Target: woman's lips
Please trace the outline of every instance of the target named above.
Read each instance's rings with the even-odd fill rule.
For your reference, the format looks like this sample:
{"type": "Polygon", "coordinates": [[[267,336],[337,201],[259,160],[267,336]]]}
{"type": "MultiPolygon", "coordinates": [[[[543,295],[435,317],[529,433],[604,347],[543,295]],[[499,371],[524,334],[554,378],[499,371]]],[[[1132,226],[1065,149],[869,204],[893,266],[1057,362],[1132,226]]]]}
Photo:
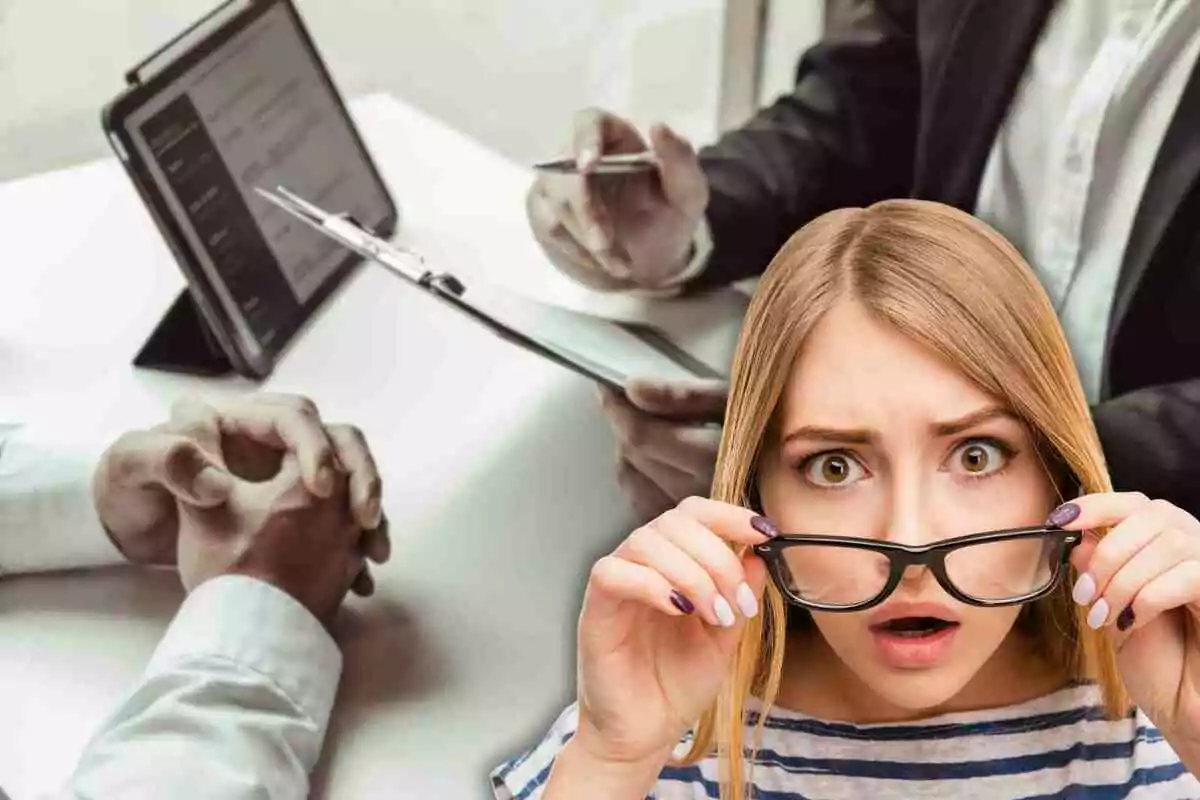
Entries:
{"type": "Polygon", "coordinates": [[[959,623],[949,623],[941,627],[917,634],[911,631],[903,632],[886,625],[871,626],[871,632],[877,652],[883,661],[889,666],[896,669],[927,669],[937,665],[946,655],[952,646],[959,627],[959,623]]]}

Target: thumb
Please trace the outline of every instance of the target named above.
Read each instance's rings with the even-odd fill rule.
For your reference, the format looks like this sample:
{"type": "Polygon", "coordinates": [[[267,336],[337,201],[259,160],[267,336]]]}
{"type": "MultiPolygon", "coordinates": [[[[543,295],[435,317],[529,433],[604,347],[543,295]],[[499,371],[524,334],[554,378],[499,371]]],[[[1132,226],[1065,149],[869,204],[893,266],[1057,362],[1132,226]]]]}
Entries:
{"type": "Polygon", "coordinates": [[[160,484],[182,503],[202,508],[213,508],[225,504],[233,490],[233,479],[213,456],[208,453],[194,440],[176,435],[163,435],[154,455],[153,469],[160,484]]]}
{"type": "Polygon", "coordinates": [[[727,382],[719,380],[700,380],[685,382],[670,382],[642,379],[633,379],[626,389],[627,399],[636,407],[651,414],[672,417],[703,418],[718,422],[723,418],[729,387],[727,382]]]}
{"type": "Polygon", "coordinates": [[[654,125],[650,132],[651,145],[659,161],[659,169],[663,193],[668,203],[688,214],[701,214],[707,204],[707,181],[700,167],[699,160],[693,146],[663,123],[654,125]]]}

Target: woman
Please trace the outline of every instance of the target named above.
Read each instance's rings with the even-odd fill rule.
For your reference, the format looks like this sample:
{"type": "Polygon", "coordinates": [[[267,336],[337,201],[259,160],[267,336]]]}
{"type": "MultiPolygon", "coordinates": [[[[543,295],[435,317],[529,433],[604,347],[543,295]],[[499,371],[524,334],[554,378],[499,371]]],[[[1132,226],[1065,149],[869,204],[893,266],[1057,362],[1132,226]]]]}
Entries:
{"type": "Polygon", "coordinates": [[[493,778],[498,797],[599,798],[984,797],[1200,797],[1200,643],[1200,522],[1169,504],[1111,492],[1095,430],[1054,310],[1017,251],[982,223],[954,209],[913,200],[829,213],[800,230],[771,263],[748,313],[738,351],[712,500],[691,499],[631,535],[591,573],[579,627],[579,697],[537,749],[497,770],[493,778]]]}

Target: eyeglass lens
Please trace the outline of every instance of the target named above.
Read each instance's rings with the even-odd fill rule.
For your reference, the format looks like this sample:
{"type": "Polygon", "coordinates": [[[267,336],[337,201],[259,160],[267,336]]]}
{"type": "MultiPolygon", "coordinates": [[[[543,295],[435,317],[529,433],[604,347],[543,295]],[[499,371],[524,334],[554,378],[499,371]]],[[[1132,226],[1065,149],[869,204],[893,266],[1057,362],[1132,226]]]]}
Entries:
{"type": "MultiPolygon", "coordinates": [[[[1028,596],[1044,589],[1054,580],[1060,562],[1063,545],[1060,536],[1048,535],[977,543],[955,549],[945,554],[946,577],[962,593],[980,601],[1001,602],[1028,596]]],[[[782,550],[783,572],[792,593],[802,600],[826,606],[852,606],[872,600],[885,589],[891,572],[890,560],[885,553],[870,549],[837,545],[798,543],[782,550]]]]}

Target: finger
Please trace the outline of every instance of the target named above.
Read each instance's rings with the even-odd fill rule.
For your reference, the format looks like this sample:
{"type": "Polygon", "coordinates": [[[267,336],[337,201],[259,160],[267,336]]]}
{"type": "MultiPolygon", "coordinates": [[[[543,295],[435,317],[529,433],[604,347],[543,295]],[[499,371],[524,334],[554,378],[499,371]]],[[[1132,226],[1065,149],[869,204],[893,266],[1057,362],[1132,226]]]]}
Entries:
{"type": "Polygon", "coordinates": [[[676,505],[675,501],[653,481],[624,459],[618,459],[617,483],[627,496],[640,524],[648,522],[676,505]]]}
{"type": "Polygon", "coordinates": [[[627,386],[626,399],[630,405],[645,412],[661,416],[710,419],[714,421],[721,421],[724,415],[729,389],[728,383],[720,380],[700,380],[692,382],[666,382],[644,379],[635,379],[627,386]]]}
{"type": "MultiPolygon", "coordinates": [[[[1176,530],[1155,534],[1152,540],[1119,566],[1101,590],[1099,598],[1090,606],[1087,618],[1088,626],[1095,629],[1117,622],[1121,612],[1133,602],[1135,596],[1147,585],[1179,564],[1194,557],[1196,548],[1184,540],[1184,535],[1176,530]]],[[[1104,544],[1103,540],[1096,553],[1100,554],[1104,544]]],[[[1136,517],[1126,522],[1134,522],[1136,517]]],[[[1123,619],[1120,624],[1127,625],[1123,619]]]]}
{"type": "Polygon", "coordinates": [[[375,591],[375,582],[368,568],[364,566],[355,579],[351,586],[351,591],[355,594],[362,597],[369,597],[373,595],[375,591]]]}
{"type": "Polygon", "coordinates": [[[1146,547],[1170,525],[1169,516],[1163,504],[1148,503],[1138,506],[1135,512],[1113,527],[1097,542],[1086,562],[1080,557],[1074,562],[1080,565],[1082,573],[1073,591],[1076,602],[1087,605],[1107,591],[1108,584],[1115,574],[1140,551],[1146,547]]]}
{"type": "Polygon", "coordinates": [[[362,431],[353,425],[327,425],[326,434],[333,446],[336,457],[351,479],[349,487],[351,508],[358,524],[365,530],[374,530],[380,526],[382,515],[382,481],[375,461],[362,431]]]}
{"type": "Polygon", "coordinates": [[[364,556],[371,561],[377,564],[384,564],[390,559],[392,547],[390,539],[390,529],[385,515],[377,528],[364,531],[360,541],[360,547],[364,556]]]}
{"type": "Polygon", "coordinates": [[[721,595],[748,619],[758,615],[758,603],[753,591],[747,582],[741,559],[726,542],[685,514],[675,509],[662,515],[651,524],[665,538],[703,567],[713,579],[721,595]]]}
{"type": "Polygon", "coordinates": [[[218,408],[221,429],[224,434],[244,436],[258,443],[294,454],[299,464],[307,488],[319,497],[328,497],[333,490],[337,464],[334,448],[320,420],[310,409],[289,404],[272,402],[248,402],[218,408]]]}
{"type": "Polygon", "coordinates": [[[711,489],[713,463],[709,463],[707,468],[701,467],[702,472],[695,474],[681,470],[669,464],[664,463],[636,451],[631,451],[621,448],[620,459],[632,465],[634,469],[658,486],[672,500],[672,506],[687,497],[694,495],[708,496],[711,489]]]}
{"type": "Polygon", "coordinates": [[[1200,561],[1186,560],[1176,565],[1142,587],[1123,613],[1118,612],[1117,618],[1124,627],[1124,633],[1128,634],[1151,622],[1162,614],[1200,601],[1200,561]]]}
{"type": "Polygon", "coordinates": [[[762,543],[781,534],[778,528],[771,522],[754,511],[727,503],[697,496],[691,496],[683,500],[676,506],[677,510],[691,517],[721,538],[733,544],[750,546],[762,543]]]}
{"type": "Polygon", "coordinates": [[[695,613],[695,608],[663,575],[651,568],[610,555],[596,562],[591,571],[586,592],[580,626],[585,628],[590,620],[602,618],[616,613],[624,603],[634,602],[670,616],[685,616],[695,613]]]}
{"type": "Polygon", "coordinates": [[[199,508],[211,508],[219,506],[227,501],[233,489],[233,479],[218,462],[204,451],[191,439],[181,435],[158,431],[144,431],[125,435],[117,449],[116,465],[121,483],[134,486],[160,486],[180,501],[199,508]]]}
{"type": "Polygon", "coordinates": [[[669,204],[690,215],[702,213],[708,200],[708,185],[697,155],[691,144],[665,125],[659,124],[652,127],[650,137],[651,145],[659,160],[659,172],[663,194],[669,204]]]}
{"type": "Polygon", "coordinates": [[[621,400],[615,392],[606,388],[601,404],[617,439],[626,451],[669,465],[686,474],[695,476],[711,474],[719,450],[721,433],[719,429],[652,416],[621,400]]]}
{"type": "Polygon", "coordinates": [[[601,264],[597,257],[581,244],[582,230],[566,202],[556,202],[541,191],[530,192],[527,202],[527,212],[539,241],[555,265],[567,276],[586,286],[602,291],[615,291],[632,287],[632,282],[618,280],[601,264]]]}
{"type": "Polygon", "coordinates": [[[1113,492],[1084,495],[1060,506],[1053,511],[1047,521],[1048,524],[1071,530],[1092,530],[1110,527],[1118,524],[1137,510],[1152,502],[1141,492],[1113,492]]]}
{"type": "Polygon", "coordinates": [[[175,432],[192,438],[199,447],[224,466],[219,418],[218,412],[212,405],[198,397],[192,396],[184,396],[171,405],[169,428],[175,432]]]}
{"type": "Polygon", "coordinates": [[[593,167],[596,160],[606,153],[624,153],[640,152],[646,148],[646,142],[632,125],[618,116],[599,109],[592,108],[582,110],[575,115],[572,148],[577,160],[579,168],[585,172],[593,167]]]}
{"type": "MultiPolygon", "coordinates": [[[[762,599],[768,579],[768,571],[764,561],[749,550],[741,558],[742,568],[746,584],[753,599],[758,608],[762,608],[763,603],[762,599]]],[[[750,617],[741,615],[733,627],[716,631],[715,641],[717,648],[727,655],[731,655],[740,644],[742,631],[746,622],[750,617]]]]}
{"type": "Polygon", "coordinates": [[[731,627],[736,621],[731,600],[723,595],[717,585],[715,576],[710,573],[704,564],[698,562],[666,538],[654,525],[650,524],[634,531],[613,553],[619,558],[654,569],[686,598],[685,608],[690,604],[702,620],[715,627],[731,627]]]}

